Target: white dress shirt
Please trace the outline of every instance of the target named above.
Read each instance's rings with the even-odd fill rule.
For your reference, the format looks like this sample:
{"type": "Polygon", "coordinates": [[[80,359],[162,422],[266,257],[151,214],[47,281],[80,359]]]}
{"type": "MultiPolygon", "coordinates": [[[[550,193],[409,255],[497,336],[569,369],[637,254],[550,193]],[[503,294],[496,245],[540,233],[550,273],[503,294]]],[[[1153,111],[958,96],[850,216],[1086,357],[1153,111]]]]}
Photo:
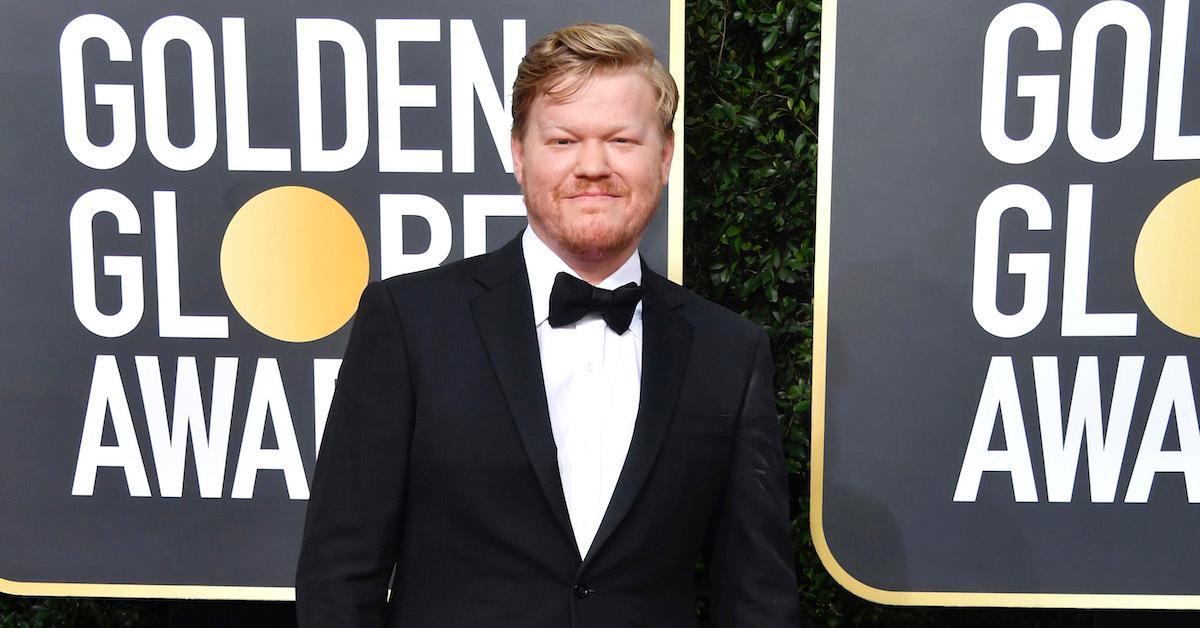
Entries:
{"type": "MultiPolygon", "coordinates": [[[[532,229],[525,229],[522,242],[528,273],[545,389],[559,468],[571,523],[581,557],[586,556],[609,503],[629,449],[639,404],[642,350],[642,303],[637,304],[629,330],[620,335],[610,329],[599,314],[589,314],[574,324],[553,329],[548,322],[550,293],[558,272],[579,276],[535,235],[532,229]]],[[[637,251],[616,271],[597,285],[610,290],[631,282],[641,285],[642,273],[637,251]]]]}

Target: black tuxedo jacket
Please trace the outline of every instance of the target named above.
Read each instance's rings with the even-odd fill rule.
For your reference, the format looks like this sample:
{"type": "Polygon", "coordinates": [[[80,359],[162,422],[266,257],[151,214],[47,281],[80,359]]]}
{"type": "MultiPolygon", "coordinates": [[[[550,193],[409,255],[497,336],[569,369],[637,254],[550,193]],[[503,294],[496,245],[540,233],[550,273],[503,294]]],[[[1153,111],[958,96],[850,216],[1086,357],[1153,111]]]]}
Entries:
{"type": "Polygon", "coordinates": [[[669,627],[695,626],[694,567],[700,557],[707,562],[719,626],[757,628],[797,625],[798,603],[786,503],[786,480],[772,386],[772,363],[763,331],[644,268],[642,393],[632,443],[609,506],[587,557],[578,554],[560,482],[521,243],[519,237],[495,253],[369,285],[363,294],[340,373],[313,481],[296,581],[298,616],[302,627],[669,627]]]}

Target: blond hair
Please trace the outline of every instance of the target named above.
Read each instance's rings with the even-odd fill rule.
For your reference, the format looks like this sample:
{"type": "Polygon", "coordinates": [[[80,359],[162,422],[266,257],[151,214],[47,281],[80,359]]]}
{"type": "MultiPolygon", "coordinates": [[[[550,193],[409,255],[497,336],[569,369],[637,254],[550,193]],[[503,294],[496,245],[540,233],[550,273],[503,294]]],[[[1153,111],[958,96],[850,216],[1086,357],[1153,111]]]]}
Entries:
{"type": "Polygon", "coordinates": [[[669,73],[656,58],[650,43],[643,35],[623,25],[583,22],[550,33],[533,44],[519,65],[512,92],[512,136],[523,137],[527,124],[528,113],[536,98],[543,95],[557,99],[569,98],[599,74],[633,69],[641,71],[651,85],[657,101],[657,112],[662,132],[668,136],[672,134],[672,124],[679,99],[677,86],[669,73]]]}

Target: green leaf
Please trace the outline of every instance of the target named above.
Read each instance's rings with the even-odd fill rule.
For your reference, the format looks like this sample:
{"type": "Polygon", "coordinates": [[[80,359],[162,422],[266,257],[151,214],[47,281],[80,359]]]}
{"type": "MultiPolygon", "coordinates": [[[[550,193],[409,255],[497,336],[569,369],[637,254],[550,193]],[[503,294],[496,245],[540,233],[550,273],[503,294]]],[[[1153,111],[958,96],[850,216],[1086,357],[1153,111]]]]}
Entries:
{"type": "Polygon", "coordinates": [[[767,35],[762,39],[762,48],[763,52],[768,52],[774,47],[779,35],[779,28],[773,28],[769,30],[767,35]]]}

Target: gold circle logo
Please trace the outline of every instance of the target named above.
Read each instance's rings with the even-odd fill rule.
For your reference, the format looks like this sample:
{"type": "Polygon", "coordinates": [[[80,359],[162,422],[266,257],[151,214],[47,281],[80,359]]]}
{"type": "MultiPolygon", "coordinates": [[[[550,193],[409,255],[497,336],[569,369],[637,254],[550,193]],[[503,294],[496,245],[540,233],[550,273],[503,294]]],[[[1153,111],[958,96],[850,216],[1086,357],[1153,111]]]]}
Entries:
{"type": "Polygon", "coordinates": [[[1145,221],[1136,244],[1134,265],[1136,283],[1144,301],[1153,314],[1165,325],[1178,332],[1194,337],[1200,337],[1200,281],[1197,277],[1200,270],[1200,179],[1195,179],[1178,187],[1161,200],[1145,221]]]}
{"type": "Polygon", "coordinates": [[[361,231],[349,212],[333,198],[314,189],[298,186],[285,186],[267,190],[250,199],[238,210],[226,230],[221,247],[221,274],[225,289],[234,307],[246,322],[267,336],[287,342],[308,342],[328,336],[342,327],[354,314],[359,297],[369,278],[369,261],[366,243],[361,231]]]}

